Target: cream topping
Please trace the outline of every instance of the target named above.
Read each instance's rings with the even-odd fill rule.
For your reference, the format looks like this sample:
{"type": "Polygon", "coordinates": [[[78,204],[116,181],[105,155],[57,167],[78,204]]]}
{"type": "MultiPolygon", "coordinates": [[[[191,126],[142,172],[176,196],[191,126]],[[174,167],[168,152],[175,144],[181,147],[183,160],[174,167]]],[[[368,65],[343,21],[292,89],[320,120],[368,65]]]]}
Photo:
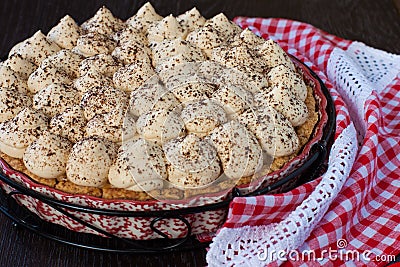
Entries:
{"type": "Polygon", "coordinates": [[[42,113],[38,111],[33,110],[32,108],[27,107],[22,110],[12,119],[6,122],[0,123],[0,135],[1,151],[6,154],[12,157],[18,158],[22,158],[24,152],[26,147],[36,139],[43,131],[47,129],[48,125],[48,118],[42,113]]]}
{"type": "Polygon", "coordinates": [[[230,178],[237,179],[250,176],[258,172],[263,164],[263,154],[262,149],[256,138],[251,132],[247,130],[245,126],[234,120],[233,120],[215,129],[210,134],[209,139],[216,149],[222,164],[225,175],[230,178]]]}
{"type": "Polygon", "coordinates": [[[59,51],[61,48],[56,44],[47,40],[45,35],[41,31],[37,31],[34,35],[22,43],[19,47],[12,52],[19,54],[24,58],[34,63],[39,66],[42,60],[51,55],[59,51]]]}
{"type": "MultiPolygon", "coordinates": [[[[247,82],[246,83],[246,86],[244,86],[247,90],[253,93],[257,93],[261,90],[264,90],[267,86],[268,88],[268,81],[266,77],[262,73],[250,71],[246,72],[241,71],[241,75],[240,75],[236,78],[239,79],[239,77],[243,77],[243,79],[241,83],[239,84],[243,86],[244,82],[243,81],[247,82]]],[[[224,72],[225,77],[229,79],[230,76],[231,78],[231,74],[226,75],[224,72]]]]}
{"type": "Polygon", "coordinates": [[[9,120],[13,118],[23,109],[27,106],[31,106],[32,104],[30,97],[15,90],[11,88],[0,87],[0,122],[3,122],[9,120]]]}
{"type": "Polygon", "coordinates": [[[73,18],[67,15],[61,19],[59,23],[50,30],[47,35],[47,39],[55,43],[60,47],[66,49],[72,49],[77,43],[77,41],[82,31],[73,18]]]}
{"type": "Polygon", "coordinates": [[[140,87],[139,89],[132,92],[130,98],[130,113],[135,116],[139,116],[151,110],[170,110],[180,105],[180,103],[173,94],[164,87],[160,82],[156,81],[156,78],[151,78],[151,80],[140,87]]]}
{"type": "Polygon", "coordinates": [[[291,69],[284,65],[278,65],[270,70],[267,76],[269,81],[272,86],[277,86],[275,85],[282,84],[286,86],[290,91],[296,95],[296,97],[303,101],[307,98],[307,88],[301,76],[297,73],[291,69]]]}
{"type": "Polygon", "coordinates": [[[228,47],[220,47],[213,50],[212,54],[211,59],[216,61],[228,67],[233,67],[250,72],[263,72],[267,67],[266,62],[256,54],[253,50],[248,47],[244,45],[238,45],[240,46],[228,47]]]}
{"type": "MultiPolygon", "coordinates": [[[[0,151],[11,157],[15,158],[22,159],[26,148],[25,147],[21,148],[20,148],[13,146],[7,145],[9,144],[3,143],[0,139],[0,151]]],[[[0,123],[0,128],[2,127],[2,123],[0,123]]],[[[0,131],[1,133],[1,129],[0,131]]]]}
{"type": "Polygon", "coordinates": [[[284,65],[291,69],[295,72],[295,68],[293,63],[285,52],[276,42],[271,39],[270,39],[263,43],[264,44],[259,47],[259,53],[263,59],[267,62],[268,66],[271,68],[275,67],[279,65],[284,65]]]}
{"type": "Polygon", "coordinates": [[[160,64],[161,62],[178,55],[182,55],[191,60],[189,61],[203,61],[204,57],[200,49],[198,49],[189,44],[188,42],[178,38],[173,40],[166,40],[156,45],[153,50],[153,64],[156,65],[160,64]]]}
{"type": "Polygon", "coordinates": [[[200,61],[204,59],[202,55],[195,53],[191,55],[179,54],[175,56],[166,59],[162,61],[158,64],[156,68],[156,72],[159,73],[164,71],[173,69],[177,66],[182,64],[193,63],[200,61]]]}
{"type": "Polygon", "coordinates": [[[8,59],[3,62],[3,66],[9,67],[11,69],[19,74],[22,79],[27,79],[29,76],[37,67],[36,65],[28,60],[23,58],[21,55],[17,54],[12,54],[8,59]]]}
{"type": "MultiPolygon", "coordinates": [[[[226,67],[219,63],[214,61],[207,60],[202,62],[198,65],[198,67],[197,74],[202,78],[211,82],[212,83],[220,85],[227,84],[231,79],[222,80],[221,77],[224,73],[226,67]]],[[[230,78],[234,79],[237,76],[235,72],[230,78]]],[[[232,69],[232,71],[240,73],[239,72],[239,71],[232,69]]]]}
{"type": "Polygon", "coordinates": [[[199,70],[199,74],[203,77],[212,82],[221,86],[226,86],[230,87],[234,86],[238,86],[252,93],[256,93],[264,88],[268,87],[268,81],[266,77],[262,74],[255,71],[247,70],[249,71],[242,71],[238,69],[234,68],[228,68],[216,62],[209,61],[205,61],[200,64],[199,70]]]}
{"type": "Polygon", "coordinates": [[[134,41],[134,42],[142,44],[146,46],[148,45],[148,41],[146,35],[141,31],[129,25],[122,30],[115,33],[112,38],[120,44],[120,45],[128,41],[134,41]]]}
{"type": "Polygon", "coordinates": [[[174,88],[169,88],[173,93],[178,100],[184,105],[197,101],[209,98],[214,92],[215,91],[215,87],[214,86],[210,84],[200,83],[188,83],[176,87],[174,88]]]}
{"type": "Polygon", "coordinates": [[[214,101],[208,99],[197,102],[189,104],[182,110],[181,116],[185,124],[186,129],[190,133],[194,133],[202,136],[207,134],[215,128],[224,123],[227,122],[227,117],[225,112],[223,108],[218,104],[214,101]]]}
{"type": "Polygon", "coordinates": [[[67,161],[66,169],[67,179],[73,183],[83,186],[101,187],[108,182],[108,173],[110,168],[117,156],[117,148],[113,143],[102,138],[94,137],[90,137],[81,140],[74,145],[67,161]]]}
{"type": "Polygon", "coordinates": [[[137,13],[126,21],[126,23],[137,29],[141,31],[146,32],[150,25],[155,22],[162,20],[163,17],[157,14],[153,6],[148,2],[142,6],[137,12],[137,13]]]}
{"type": "Polygon", "coordinates": [[[84,138],[86,125],[87,123],[86,119],[85,119],[83,110],[78,104],[69,108],[67,108],[60,114],[53,117],[50,122],[50,132],[68,139],[72,142],[75,143],[80,140],[84,138]]]}
{"type": "Polygon", "coordinates": [[[167,173],[165,161],[161,147],[154,144],[143,139],[136,140],[133,140],[123,144],[119,151],[117,159],[111,167],[109,171],[108,179],[111,185],[118,188],[124,188],[128,190],[137,191],[160,189],[163,188],[163,182],[167,177],[167,173]]]}
{"type": "Polygon", "coordinates": [[[218,31],[211,26],[209,25],[210,26],[205,26],[196,30],[195,30],[188,34],[186,40],[194,46],[200,48],[209,58],[211,55],[213,47],[214,48],[220,46],[224,43],[224,39],[218,31]]]}
{"type": "Polygon", "coordinates": [[[184,64],[178,64],[173,66],[173,68],[167,68],[160,71],[156,69],[156,73],[157,72],[161,80],[169,90],[171,90],[186,83],[197,83],[200,81],[200,77],[197,75],[198,67],[196,63],[186,63],[184,64]]]}
{"type": "MultiPolygon", "coordinates": [[[[28,41],[28,39],[26,39],[20,42],[15,44],[10,50],[8,54],[8,57],[10,57],[15,54],[20,54],[19,52],[22,47],[27,45],[28,41]]],[[[24,57],[23,57],[24,59],[26,58],[24,57]]]]}
{"type": "Polygon", "coordinates": [[[55,68],[61,69],[62,70],[70,76],[74,78],[75,78],[79,76],[79,65],[83,58],[82,56],[74,53],[69,50],[60,50],[60,51],[47,58],[43,60],[40,66],[40,68],[44,69],[48,66],[55,68]]]}
{"type": "Polygon", "coordinates": [[[241,87],[233,85],[234,86],[222,86],[213,94],[212,99],[221,105],[225,111],[228,115],[235,114],[239,114],[243,112],[247,108],[252,106],[254,101],[253,100],[253,96],[251,92],[247,91],[241,87]]]}
{"type": "Polygon", "coordinates": [[[137,120],[136,124],[138,132],[142,138],[156,142],[158,144],[162,144],[183,134],[184,132],[184,124],[177,110],[170,111],[162,110],[152,110],[141,115],[137,120]]]}
{"type": "Polygon", "coordinates": [[[87,123],[86,128],[86,136],[99,136],[109,140],[115,143],[120,143],[127,140],[131,139],[135,135],[136,131],[136,124],[134,118],[128,114],[122,118],[115,119],[116,115],[107,113],[105,114],[99,114],[94,117],[87,123]]]}
{"type": "Polygon", "coordinates": [[[220,175],[221,171],[220,166],[220,162],[215,149],[211,144],[206,141],[201,139],[195,135],[191,134],[184,137],[179,137],[170,141],[163,146],[167,161],[168,161],[168,172],[169,176],[168,179],[174,186],[182,188],[205,186],[216,180],[220,175]]]}
{"type": "Polygon", "coordinates": [[[48,65],[43,68],[39,68],[34,71],[29,77],[27,82],[29,91],[33,93],[37,93],[44,88],[55,82],[60,83],[66,84],[68,85],[72,83],[71,79],[66,72],[52,65],[48,65]]]}
{"type": "Polygon", "coordinates": [[[114,16],[111,11],[104,6],[98,10],[94,16],[82,24],[81,27],[85,30],[89,31],[90,32],[96,32],[103,35],[109,36],[113,34],[114,32],[122,30],[125,26],[122,20],[119,19],[115,17],[114,16]]]}
{"type": "Polygon", "coordinates": [[[229,20],[223,13],[220,13],[205,22],[204,26],[213,28],[214,29],[218,31],[222,35],[224,39],[231,38],[235,35],[241,32],[242,30],[241,28],[229,20]]]}
{"type": "Polygon", "coordinates": [[[86,93],[89,90],[93,87],[99,87],[103,86],[107,87],[111,87],[114,85],[112,79],[101,74],[95,71],[89,71],[84,75],[74,80],[73,84],[76,89],[82,94],[86,93]]]}
{"type": "Polygon", "coordinates": [[[73,144],[68,140],[56,135],[52,134],[48,132],[43,132],[36,140],[27,147],[23,156],[23,160],[24,164],[28,170],[39,177],[51,179],[52,178],[57,178],[64,175],[66,171],[66,164],[73,144]]]}
{"type": "Polygon", "coordinates": [[[255,34],[248,28],[247,28],[244,30],[239,34],[234,37],[234,39],[233,43],[244,43],[250,47],[253,47],[262,45],[265,41],[264,39],[260,37],[255,34]]]}
{"type": "Polygon", "coordinates": [[[206,21],[195,7],[176,18],[171,15],[163,18],[157,14],[151,4],[147,3],[125,23],[103,7],[80,27],[67,15],[45,36],[39,30],[30,38],[14,46],[5,62],[0,63],[0,150],[13,157],[22,158],[31,172],[45,178],[58,178],[66,172],[68,180],[79,185],[101,187],[108,182],[114,187],[138,191],[164,188],[164,180],[169,180],[174,187],[183,188],[204,186],[216,180],[223,170],[227,177],[236,179],[253,175],[263,166],[263,150],[274,156],[287,156],[299,150],[299,141],[294,128],[307,121],[308,111],[304,101],[307,96],[307,88],[301,75],[296,70],[290,58],[278,44],[271,40],[265,41],[248,29],[242,30],[221,13],[206,21]],[[49,128],[47,115],[52,117],[49,128]],[[121,144],[121,149],[117,154],[117,146],[121,144]],[[76,143],[72,150],[71,143],[76,143]]]}
{"type": "Polygon", "coordinates": [[[137,89],[143,84],[151,77],[156,74],[152,67],[148,62],[144,61],[139,61],[139,62],[128,65],[124,67],[119,68],[117,72],[113,76],[113,81],[116,87],[121,90],[129,92],[137,89]]]}
{"type": "Polygon", "coordinates": [[[144,45],[137,42],[135,41],[129,40],[116,47],[112,53],[112,56],[116,57],[117,59],[125,64],[130,64],[135,63],[141,61],[145,61],[151,64],[151,60],[150,60],[149,56],[151,53],[149,48],[145,47],[144,46],[144,45]]]}
{"type": "Polygon", "coordinates": [[[206,20],[195,7],[178,16],[177,19],[180,24],[185,27],[190,31],[192,31],[203,26],[205,24],[206,20]]]}
{"type": "Polygon", "coordinates": [[[16,90],[21,93],[27,93],[28,91],[28,87],[26,82],[17,72],[13,71],[10,67],[2,65],[0,65],[0,87],[11,88],[16,90]]]}
{"type": "Polygon", "coordinates": [[[255,97],[260,104],[261,105],[267,103],[279,112],[288,119],[293,126],[298,126],[303,124],[307,120],[308,116],[308,111],[307,107],[304,102],[299,99],[289,90],[283,84],[279,84],[274,86],[272,90],[268,93],[262,92],[258,93],[255,97]]]}
{"type": "Polygon", "coordinates": [[[281,114],[269,105],[264,105],[257,108],[247,110],[238,117],[239,121],[245,125],[257,138],[262,148],[269,154],[273,156],[286,156],[295,152],[299,146],[299,140],[293,127],[289,121],[281,114]]]}
{"type": "Polygon", "coordinates": [[[53,83],[44,88],[33,96],[33,107],[36,109],[41,111],[47,115],[52,117],[62,112],[67,108],[71,107],[80,103],[80,97],[77,90],[71,87],[63,84],[57,84],[53,83]]]}
{"type": "Polygon", "coordinates": [[[100,114],[112,112],[119,112],[126,109],[128,103],[128,99],[127,95],[123,92],[117,89],[112,87],[108,87],[96,86],[88,90],[82,97],[80,105],[83,108],[85,117],[88,120],[92,119],[95,115],[100,114]]]}
{"type": "Polygon", "coordinates": [[[187,30],[180,25],[176,18],[171,15],[169,15],[158,22],[150,26],[147,31],[148,35],[147,35],[149,43],[153,43],[154,42],[156,43],[161,42],[167,39],[185,38],[187,34],[187,30]]]}
{"type": "Polygon", "coordinates": [[[84,59],[79,65],[79,71],[81,76],[84,76],[86,73],[91,72],[97,72],[103,75],[110,77],[121,67],[121,65],[115,58],[110,55],[106,54],[100,54],[84,59]]]}
{"type": "Polygon", "coordinates": [[[77,53],[82,55],[86,57],[90,57],[99,54],[110,54],[114,49],[116,45],[116,43],[112,40],[105,36],[94,32],[89,32],[88,34],[80,36],[77,41],[77,45],[76,46],[73,50],[77,53]]]}

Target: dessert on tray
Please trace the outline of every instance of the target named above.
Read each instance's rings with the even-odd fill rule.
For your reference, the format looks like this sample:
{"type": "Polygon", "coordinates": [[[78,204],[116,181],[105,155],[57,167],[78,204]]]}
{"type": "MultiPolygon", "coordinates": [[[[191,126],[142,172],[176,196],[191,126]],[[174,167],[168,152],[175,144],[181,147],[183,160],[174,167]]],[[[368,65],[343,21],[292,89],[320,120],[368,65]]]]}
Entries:
{"type": "Polygon", "coordinates": [[[45,35],[40,31],[12,48],[7,59],[0,63],[0,156],[15,169],[21,171],[37,182],[71,194],[80,194],[112,199],[122,198],[136,200],[167,198],[177,199],[224,190],[235,185],[247,185],[281,169],[301,152],[308,142],[319,119],[318,102],[311,87],[291,59],[275,41],[262,39],[247,29],[242,30],[221,13],[207,20],[194,8],[176,17],[170,15],[162,18],[148,2],[133,16],[125,22],[116,17],[104,6],[91,18],[79,26],[68,14],[45,35]]]}

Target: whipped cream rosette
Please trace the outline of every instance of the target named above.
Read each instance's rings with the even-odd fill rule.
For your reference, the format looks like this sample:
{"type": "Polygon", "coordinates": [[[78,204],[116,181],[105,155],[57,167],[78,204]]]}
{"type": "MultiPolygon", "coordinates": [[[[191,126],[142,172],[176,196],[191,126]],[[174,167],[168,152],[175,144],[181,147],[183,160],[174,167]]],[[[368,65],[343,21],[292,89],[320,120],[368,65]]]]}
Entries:
{"type": "Polygon", "coordinates": [[[294,93],[296,97],[303,101],[307,98],[307,88],[301,75],[296,72],[288,67],[284,65],[279,65],[274,67],[268,72],[267,77],[269,81],[270,85],[275,86],[280,84],[284,86],[294,93]]]}
{"type": "Polygon", "coordinates": [[[133,41],[137,43],[143,44],[146,48],[148,44],[148,40],[145,33],[129,25],[128,24],[125,28],[115,33],[112,37],[113,40],[117,41],[119,45],[129,41],[133,41]]]}
{"type": "Polygon", "coordinates": [[[129,112],[133,115],[138,117],[143,114],[151,110],[171,110],[180,105],[180,103],[173,93],[167,89],[164,85],[160,80],[158,76],[154,76],[149,79],[142,85],[136,90],[132,91],[130,97],[129,112]]]}
{"type": "Polygon", "coordinates": [[[69,76],[72,78],[75,78],[79,76],[79,66],[80,62],[85,58],[82,56],[72,52],[69,50],[63,49],[49,57],[45,59],[41,62],[40,68],[45,69],[43,68],[50,67],[57,68],[63,71],[69,76]]]}
{"type": "Polygon", "coordinates": [[[154,75],[156,74],[150,63],[147,61],[138,61],[135,63],[133,63],[120,68],[114,73],[113,77],[113,81],[116,87],[121,90],[129,92],[136,90],[138,88],[154,75]]]}
{"type": "Polygon", "coordinates": [[[71,107],[80,103],[80,97],[78,91],[72,87],[62,84],[56,84],[54,83],[44,88],[33,96],[33,107],[36,109],[41,111],[50,117],[52,117],[63,112],[67,108],[71,107]]]}
{"type": "MultiPolygon", "coordinates": [[[[186,61],[182,63],[177,64],[172,62],[167,59],[161,62],[167,64],[163,64],[156,67],[156,71],[161,80],[164,84],[168,90],[172,90],[183,85],[191,83],[203,83],[205,84],[210,83],[200,75],[199,70],[199,62],[195,62],[192,60],[186,61]],[[168,61],[171,63],[171,67],[165,68],[164,67],[169,64],[168,61]]],[[[174,57],[170,58],[173,59],[174,57]]]]}
{"type": "Polygon", "coordinates": [[[260,106],[269,105],[282,114],[294,127],[304,124],[308,117],[308,110],[306,104],[288,89],[286,87],[284,84],[278,84],[272,88],[272,90],[268,92],[262,91],[256,94],[255,98],[259,103],[260,106]]]}
{"type": "Polygon", "coordinates": [[[186,83],[175,87],[170,89],[178,100],[184,105],[201,100],[203,100],[207,99],[212,96],[216,89],[214,85],[205,83],[193,82],[189,82],[191,83],[186,83]]]}
{"type": "Polygon", "coordinates": [[[24,80],[22,76],[17,72],[16,72],[9,67],[5,65],[1,64],[0,67],[0,87],[9,88],[11,88],[21,93],[29,93],[28,88],[26,80],[24,80]]]}
{"type": "Polygon", "coordinates": [[[112,77],[115,72],[121,67],[121,63],[120,63],[112,56],[108,54],[97,54],[97,55],[90,57],[80,61],[79,66],[79,72],[80,76],[83,76],[90,72],[92,73],[97,72],[103,75],[108,77],[112,77]]]}
{"type": "Polygon", "coordinates": [[[224,123],[227,122],[227,115],[222,107],[215,101],[208,99],[203,100],[189,104],[181,111],[181,116],[185,124],[186,130],[191,133],[201,136],[207,135],[210,132],[215,128],[224,123]]]}
{"type": "Polygon", "coordinates": [[[13,54],[18,54],[22,56],[22,58],[26,59],[30,61],[39,66],[42,61],[49,56],[57,52],[62,49],[56,44],[50,41],[45,36],[41,31],[37,31],[33,36],[22,42],[13,47],[13,48],[10,52],[9,56],[13,54]]]}
{"type": "Polygon", "coordinates": [[[47,35],[47,39],[55,43],[60,47],[66,49],[72,49],[77,43],[77,41],[82,32],[82,30],[77,24],[73,18],[67,15],[61,19],[59,23],[50,30],[47,35]]]}
{"type": "Polygon", "coordinates": [[[43,67],[40,67],[33,72],[29,77],[27,82],[29,91],[34,94],[37,93],[46,87],[56,82],[68,85],[72,83],[71,77],[63,70],[53,65],[48,65],[43,67]]]}
{"type": "Polygon", "coordinates": [[[263,59],[258,56],[254,50],[250,48],[245,45],[239,45],[237,46],[225,46],[214,49],[212,54],[211,59],[218,62],[227,67],[236,68],[248,72],[264,72],[267,68],[267,63],[263,59]]]}
{"type": "Polygon", "coordinates": [[[203,26],[205,24],[206,20],[195,7],[182,14],[177,17],[178,22],[184,27],[186,27],[188,31],[192,31],[203,26]]]}
{"type": "Polygon", "coordinates": [[[234,117],[239,114],[240,114],[246,109],[253,106],[253,94],[250,92],[237,85],[232,85],[230,86],[222,86],[216,91],[212,94],[212,99],[221,105],[226,113],[234,117]]]}
{"type": "Polygon", "coordinates": [[[242,30],[240,27],[228,19],[223,13],[219,13],[205,22],[204,26],[210,26],[222,34],[225,39],[229,39],[233,37],[235,35],[241,32],[242,30]]]}
{"type": "Polygon", "coordinates": [[[67,108],[61,113],[57,115],[52,118],[49,125],[50,127],[49,131],[54,134],[61,136],[68,139],[72,142],[75,143],[80,140],[84,138],[86,129],[87,121],[84,115],[84,110],[78,105],[74,105],[73,107],[67,108]]]}
{"type": "Polygon", "coordinates": [[[112,78],[106,76],[96,71],[89,71],[73,81],[73,86],[79,91],[81,95],[83,95],[92,88],[95,87],[113,87],[114,85],[112,79],[112,78]]]}
{"type": "Polygon", "coordinates": [[[22,158],[26,148],[34,141],[39,137],[42,132],[48,129],[48,117],[44,115],[44,114],[29,107],[26,107],[17,114],[13,119],[0,123],[0,150],[4,153],[12,157],[17,158],[22,158]]]}
{"type": "Polygon", "coordinates": [[[232,45],[237,45],[244,44],[248,46],[249,47],[256,47],[262,45],[265,41],[264,39],[258,36],[254,33],[248,28],[247,28],[235,36],[233,40],[232,45]]]}
{"type": "Polygon", "coordinates": [[[114,16],[110,10],[103,6],[98,10],[94,16],[82,24],[81,27],[85,30],[91,32],[96,32],[103,35],[107,36],[111,36],[113,33],[118,31],[124,28],[124,24],[123,21],[115,17],[114,16]]]}
{"type": "Polygon", "coordinates": [[[263,160],[263,152],[261,147],[253,133],[250,132],[246,127],[235,120],[233,120],[213,130],[210,134],[208,139],[216,148],[223,167],[223,170],[226,176],[232,179],[237,179],[254,175],[260,170],[264,163],[263,160]]]}
{"type": "Polygon", "coordinates": [[[220,162],[216,150],[210,143],[193,134],[188,134],[187,136],[175,138],[163,146],[167,161],[169,162],[168,167],[168,181],[174,186],[180,188],[196,188],[208,185],[216,180],[221,175],[220,162]]]}
{"type": "Polygon", "coordinates": [[[158,144],[162,144],[168,141],[184,134],[184,123],[181,117],[180,118],[179,110],[176,109],[172,110],[151,110],[139,116],[136,122],[137,131],[141,137],[149,141],[152,141],[158,144]]]}
{"type": "Polygon", "coordinates": [[[3,63],[2,61],[2,66],[10,68],[12,70],[17,73],[20,78],[26,80],[29,76],[37,67],[35,64],[28,60],[24,58],[19,54],[13,54],[7,58],[3,63]]]}
{"type": "Polygon", "coordinates": [[[30,107],[32,105],[32,101],[30,97],[25,94],[19,92],[12,88],[0,87],[0,123],[9,120],[13,118],[22,110],[26,107],[30,107]]]}
{"type": "Polygon", "coordinates": [[[124,42],[123,42],[112,51],[112,55],[120,61],[126,64],[136,63],[140,61],[145,61],[149,63],[151,63],[150,56],[151,52],[149,48],[143,44],[138,42],[135,40],[128,40],[124,42]]]}
{"type": "Polygon", "coordinates": [[[86,126],[86,136],[99,136],[104,138],[115,143],[120,144],[124,141],[129,140],[135,136],[136,132],[136,124],[135,120],[129,113],[125,115],[125,110],[119,110],[94,116],[93,118],[89,120],[86,126]]]}
{"type": "MultiPolygon", "coordinates": [[[[205,58],[200,49],[194,47],[186,41],[180,38],[178,38],[171,40],[166,40],[154,46],[152,50],[152,57],[153,65],[156,66],[169,59],[181,55],[191,61],[203,61],[205,58]]],[[[183,63],[185,62],[180,62],[183,63]]]]}
{"type": "Polygon", "coordinates": [[[126,21],[126,23],[135,28],[143,32],[146,32],[150,25],[154,23],[163,19],[163,17],[157,14],[153,6],[148,2],[142,6],[137,12],[137,13],[126,21]]]}
{"type": "Polygon", "coordinates": [[[55,135],[45,131],[33,142],[27,147],[23,156],[23,160],[25,165],[28,170],[39,177],[51,179],[52,178],[57,178],[65,175],[67,161],[73,144],[69,141],[57,135],[55,135]]]}
{"type": "Polygon", "coordinates": [[[162,148],[154,143],[145,140],[141,138],[136,138],[128,141],[123,144],[120,149],[116,160],[109,170],[108,179],[111,185],[117,188],[123,188],[132,191],[144,191],[148,192],[157,189],[162,189],[164,186],[164,182],[167,178],[167,169],[162,148]]]}
{"type": "Polygon", "coordinates": [[[68,180],[75,184],[83,186],[100,187],[107,183],[109,170],[117,156],[117,148],[112,142],[100,137],[89,137],[81,140],[74,144],[66,165],[66,174],[68,180]]]}
{"type": "Polygon", "coordinates": [[[270,39],[270,40],[265,41],[263,44],[258,46],[258,50],[261,57],[266,61],[270,68],[276,67],[276,66],[280,65],[284,65],[293,70],[295,70],[294,64],[293,63],[290,59],[289,57],[279,45],[274,41],[270,39]]]}
{"type": "Polygon", "coordinates": [[[262,148],[269,154],[275,157],[290,155],[298,149],[299,141],[294,128],[290,122],[280,113],[271,106],[267,104],[247,110],[238,116],[239,122],[245,125],[257,138],[262,148]]]}
{"type": "Polygon", "coordinates": [[[179,38],[185,39],[187,32],[186,28],[181,26],[175,17],[170,15],[153,24],[148,28],[147,33],[149,43],[156,43],[161,42],[165,40],[170,40],[174,39],[179,38]]]}
{"type": "Polygon", "coordinates": [[[90,32],[80,36],[77,41],[77,45],[73,48],[73,52],[80,54],[86,57],[90,57],[99,54],[109,54],[113,51],[116,46],[116,42],[105,36],[96,32],[90,32]]]}
{"type": "Polygon", "coordinates": [[[81,100],[80,105],[83,109],[85,117],[88,120],[92,119],[95,115],[112,112],[120,112],[121,110],[125,110],[128,104],[128,97],[125,92],[121,91],[118,89],[111,87],[96,86],[90,89],[83,95],[81,100]]]}
{"type": "Polygon", "coordinates": [[[211,57],[212,51],[215,48],[224,44],[225,43],[224,39],[219,32],[210,25],[206,25],[193,31],[188,34],[186,40],[194,46],[202,50],[204,54],[208,56],[209,57],[211,57]]]}

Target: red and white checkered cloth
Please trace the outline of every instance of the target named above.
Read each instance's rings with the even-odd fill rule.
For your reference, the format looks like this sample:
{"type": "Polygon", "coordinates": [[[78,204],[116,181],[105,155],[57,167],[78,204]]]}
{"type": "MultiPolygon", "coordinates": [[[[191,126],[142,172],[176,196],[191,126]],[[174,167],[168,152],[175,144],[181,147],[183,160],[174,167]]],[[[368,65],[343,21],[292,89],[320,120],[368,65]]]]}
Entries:
{"type": "MultiPolygon", "coordinates": [[[[364,73],[374,88],[366,100],[363,113],[365,126],[364,130],[358,129],[364,137],[361,141],[359,152],[349,176],[339,194],[305,242],[298,250],[314,250],[318,256],[322,250],[337,249],[337,241],[344,238],[347,242],[346,250],[371,251],[369,266],[382,266],[386,264],[387,255],[398,255],[400,250],[400,76],[398,72],[400,68],[400,59],[381,51],[373,50],[376,54],[381,52],[385,55],[377,59],[358,49],[353,54],[357,57],[366,57],[361,60],[368,64],[368,60],[377,61],[375,68],[383,66],[388,71],[397,71],[390,83],[377,82],[379,75],[385,75],[385,69],[380,74],[364,73]],[[385,65],[385,56],[390,57],[391,62],[385,65]]],[[[248,28],[262,37],[275,40],[288,52],[306,63],[324,81],[334,100],[337,117],[337,127],[336,138],[351,123],[354,111],[344,94],[351,93],[357,96],[358,92],[346,92],[346,88],[337,89],[336,82],[328,79],[328,62],[335,47],[345,50],[351,49],[353,42],[336,37],[304,23],[283,19],[270,19],[237,17],[234,21],[243,28],[248,28]]],[[[320,178],[284,194],[280,194],[234,199],[231,204],[228,217],[222,228],[239,228],[245,226],[257,226],[277,223],[284,219],[309,196],[321,179],[320,178]]],[[[334,266],[344,264],[351,266],[365,265],[367,262],[336,260],[323,259],[319,261],[290,261],[278,262],[288,266],[308,265],[313,266],[323,265],[334,266]]],[[[363,73],[369,71],[368,67],[362,65],[359,70],[363,73]]]]}

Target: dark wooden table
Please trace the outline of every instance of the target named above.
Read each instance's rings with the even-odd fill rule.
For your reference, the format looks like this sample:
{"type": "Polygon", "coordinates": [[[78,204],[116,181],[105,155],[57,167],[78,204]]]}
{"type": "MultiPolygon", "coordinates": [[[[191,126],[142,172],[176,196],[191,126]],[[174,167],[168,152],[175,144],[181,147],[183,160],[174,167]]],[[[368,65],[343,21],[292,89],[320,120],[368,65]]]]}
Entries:
{"type": "MultiPolygon", "coordinates": [[[[174,1],[151,1],[161,15],[178,14],[194,6],[198,8],[204,16],[210,17],[220,12],[224,12],[231,18],[240,15],[248,16],[289,18],[310,23],[324,30],[344,38],[362,41],[369,45],[395,53],[400,53],[400,0],[299,0],[245,0],[239,1],[225,0],[221,1],[211,0],[178,0],[174,1]]],[[[10,221],[4,216],[0,214],[0,267],[17,266],[69,266],[149,266],[205,266],[205,250],[201,249],[188,252],[176,252],[167,254],[149,255],[124,255],[98,252],[61,245],[38,236],[25,230],[13,227],[10,221]]],[[[46,33],[64,14],[69,14],[81,23],[90,16],[102,5],[106,5],[115,15],[125,19],[132,15],[146,1],[124,0],[114,1],[86,0],[54,0],[44,1],[22,0],[0,0],[0,58],[4,58],[13,44],[28,37],[40,28],[46,33]]]]}

